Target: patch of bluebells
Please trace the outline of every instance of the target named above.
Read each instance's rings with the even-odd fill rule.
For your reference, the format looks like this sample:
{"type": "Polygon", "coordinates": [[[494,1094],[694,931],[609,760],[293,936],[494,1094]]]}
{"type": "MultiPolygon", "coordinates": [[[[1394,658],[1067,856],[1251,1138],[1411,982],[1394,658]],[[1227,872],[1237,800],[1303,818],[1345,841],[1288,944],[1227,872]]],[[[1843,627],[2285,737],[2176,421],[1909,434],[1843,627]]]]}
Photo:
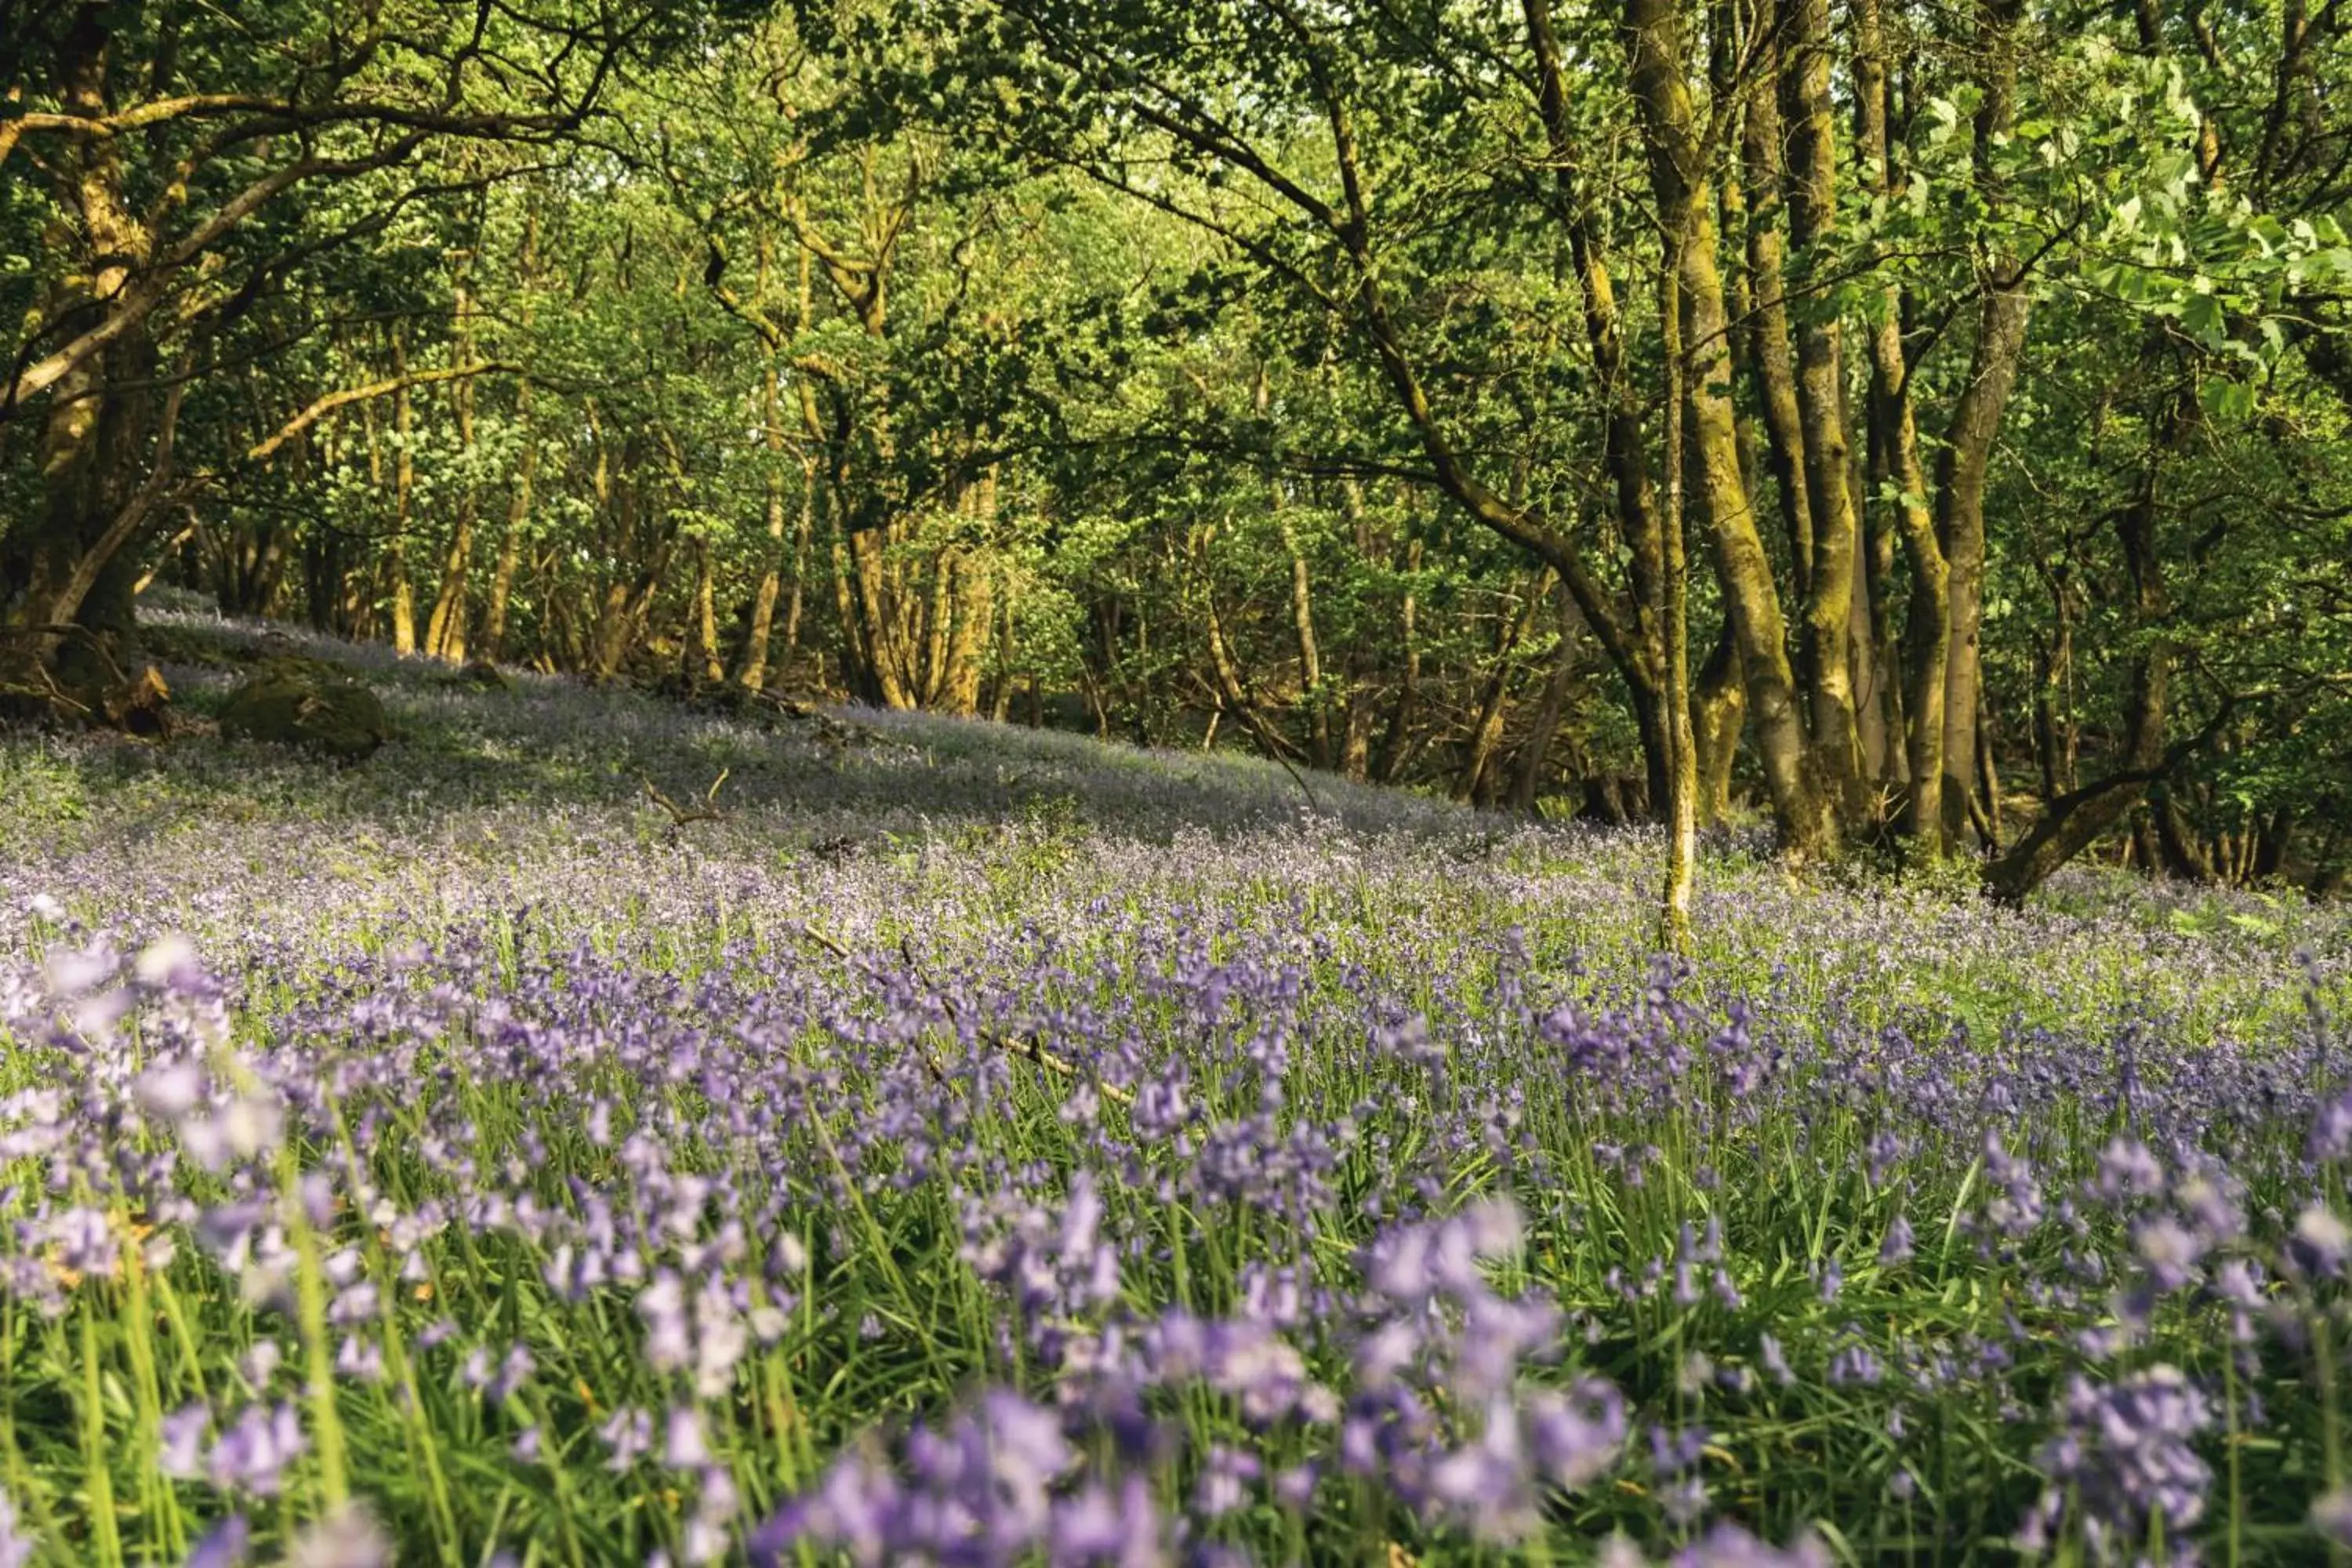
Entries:
{"type": "MultiPolygon", "coordinates": [[[[2314,1486],[2325,1424],[2312,1357],[2344,1342],[2352,1052],[2330,1006],[2282,1014],[2270,998],[2341,985],[2345,928],[2308,916],[2309,962],[2253,945],[2226,921],[2200,941],[2081,883],[2023,918],[1882,893],[1794,892],[1727,859],[1699,915],[1703,960],[1665,966],[1644,954],[1651,844],[1484,824],[1353,791],[1306,816],[1288,781],[1221,761],[1177,776],[1054,738],[980,736],[912,717],[857,715],[872,740],[822,765],[796,744],[531,681],[506,714],[391,670],[396,705],[470,742],[543,733],[549,757],[587,754],[600,714],[625,755],[753,752],[737,813],[699,838],[661,837],[613,802],[567,801],[530,818],[454,776],[446,820],[393,811],[267,843],[231,823],[177,866],[131,859],[88,883],[113,926],[78,924],[57,859],[0,860],[0,899],[24,916],[0,945],[0,1290],[26,1410],[79,1411],[86,1372],[140,1405],[105,1416],[115,1499],[169,1498],[117,1518],[132,1561],[472,1561],[573,1528],[597,1560],[1120,1564],[1570,1550],[1619,1564],[1817,1564],[1816,1516],[1865,1552],[1928,1529],[2125,1561],[2255,1525],[2310,1542],[2352,1534],[2342,1487],[2314,1486]],[[1078,831],[971,821],[1012,746],[1092,814],[1078,831]],[[432,1498],[425,1456],[512,1501],[509,1516],[432,1498]],[[1822,1479],[1789,1500],[1753,1479],[1795,1450],[1822,1479]],[[2216,1483],[2230,1433],[2254,1431],[2240,1508],[2216,1483]],[[2017,1006],[1990,1016],[1942,999],[1991,975],[2017,1006]],[[2124,1012],[2070,974],[2131,975],[2124,1012]],[[131,909],[169,910],[196,940],[167,940],[131,909]],[[806,852],[819,826],[862,836],[839,855],[806,852]],[[332,1507],[333,1466],[368,1510],[332,1507]]],[[[87,1540],[89,1489],[58,1463],[27,1471],[45,1526],[87,1540]]],[[[0,1495],[0,1568],[37,1550],[15,1492],[0,1495]]],[[[43,1452],[79,1454],[80,1428],[61,1423],[43,1452]]]]}

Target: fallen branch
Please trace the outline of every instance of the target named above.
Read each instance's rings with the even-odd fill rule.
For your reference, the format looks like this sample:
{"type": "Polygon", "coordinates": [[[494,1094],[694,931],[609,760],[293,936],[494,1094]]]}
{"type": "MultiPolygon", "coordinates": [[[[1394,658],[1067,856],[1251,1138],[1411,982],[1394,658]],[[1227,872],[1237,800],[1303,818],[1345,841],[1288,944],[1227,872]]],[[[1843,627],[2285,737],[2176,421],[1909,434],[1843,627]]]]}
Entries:
{"type": "Polygon", "coordinates": [[[1310,808],[1319,813],[1322,809],[1319,802],[1303,774],[1278,750],[1268,753],[1290,776],[1301,790],[1309,804],[1310,808]]]}
{"type": "Polygon", "coordinates": [[[724,820],[728,813],[715,806],[716,796],[731,771],[728,768],[722,768],[706,793],[700,805],[682,807],[656,786],[649,777],[640,776],[646,797],[670,816],[674,830],[698,821],[724,820]]]}

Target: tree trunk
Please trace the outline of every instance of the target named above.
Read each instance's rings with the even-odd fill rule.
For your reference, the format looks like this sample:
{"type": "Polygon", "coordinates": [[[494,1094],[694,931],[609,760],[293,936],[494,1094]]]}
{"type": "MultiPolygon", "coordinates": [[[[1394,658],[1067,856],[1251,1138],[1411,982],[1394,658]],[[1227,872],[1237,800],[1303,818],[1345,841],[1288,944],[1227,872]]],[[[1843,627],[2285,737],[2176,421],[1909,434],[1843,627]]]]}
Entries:
{"type": "Polygon", "coordinates": [[[1519,606],[1504,614],[1499,622],[1493,661],[1483,686],[1465,757],[1452,793],[1454,799],[1465,803],[1478,800],[1502,736],[1507,710],[1513,655],[1531,628],[1537,607],[1549,594],[1552,576],[1548,568],[1519,606]]]}
{"type": "Polygon", "coordinates": [[[2074,655],[2072,595],[2064,574],[2050,574],[2053,605],[2053,634],[2039,650],[2034,719],[2037,760],[2044,800],[2053,799],[2075,787],[2076,735],[2073,714],[2074,655]]]}
{"type": "MultiPolygon", "coordinates": [[[[1412,738],[1422,666],[1422,652],[1417,634],[1417,599],[1409,583],[1401,599],[1399,630],[1403,659],[1398,689],[1373,768],[1373,776],[1384,784],[1400,781],[1412,749],[1412,738]]],[[[1422,541],[1414,539],[1407,544],[1406,569],[1409,575],[1419,574],[1423,554],[1422,541]]]]}
{"type": "Polygon", "coordinates": [[[469,494],[457,500],[457,516],[448,552],[444,560],[441,584],[428,617],[425,647],[428,653],[447,662],[462,663],[466,658],[467,643],[465,595],[475,531],[475,502],[469,494]]]}
{"type": "MultiPolygon", "coordinates": [[[[1967,380],[1954,410],[1937,474],[1938,536],[1949,566],[1949,642],[1943,717],[1944,814],[1947,843],[1957,841],[1977,784],[1975,740],[1981,680],[1980,642],[1986,544],[1984,505],[1990,456],[2021,362],[2030,308],[2024,278],[2015,257],[1998,251],[1990,258],[1978,338],[1967,380]]],[[[2023,0],[1982,0],[1979,32],[1985,47],[1984,98],[1975,121],[1980,170],[2014,116],[2015,38],[2023,0]]]]}
{"type": "Polygon", "coordinates": [[[1703,484],[1703,502],[1717,573],[1737,630],[1753,728],[1784,850],[1798,861],[1826,858],[1837,852],[1837,824],[1812,781],[1804,731],[1797,708],[1780,602],[1738,464],[1736,422],[1727,389],[1726,320],[1713,214],[1688,85],[1683,75],[1672,0],[1627,0],[1633,86],[1649,146],[1651,181],[1666,229],[1682,237],[1677,271],[1689,437],[1703,484]]]}
{"type": "MultiPolygon", "coordinates": [[[[120,142],[114,136],[77,138],[47,164],[51,199],[74,248],[73,264],[56,296],[42,302],[48,322],[98,315],[132,321],[100,351],[75,363],[47,388],[50,402],[37,450],[42,490],[37,521],[0,529],[0,610],[32,635],[8,651],[40,663],[54,656],[66,685],[109,676],[133,635],[132,588],[139,574],[133,552],[161,510],[179,403],[176,386],[158,418],[152,393],[159,356],[142,320],[142,284],[152,256],[150,237],[126,193],[120,142]],[[92,635],[62,642],[46,628],[70,624],[92,635]]],[[[65,111],[95,121],[112,114],[109,59],[115,8],[82,4],[58,43],[53,88],[65,111]]]]}
{"type": "Polygon", "coordinates": [[[1538,814],[1548,764],[1570,686],[1580,661],[1577,624],[1571,616],[1563,614],[1559,648],[1543,689],[1527,736],[1521,745],[1512,788],[1511,802],[1513,807],[1530,816],[1538,814]]]}
{"type": "Polygon", "coordinates": [[[886,539],[880,527],[852,530],[847,542],[852,571],[850,579],[860,631],[857,645],[866,655],[863,684],[869,700],[892,710],[916,707],[915,695],[908,683],[909,658],[900,618],[893,614],[886,574],[886,539]]]}
{"type": "Polygon", "coordinates": [[[390,577],[393,642],[395,653],[404,657],[415,653],[416,645],[414,586],[404,557],[412,519],[414,482],[412,397],[404,383],[406,373],[404,337],[396,326],[391,335],[393,370],[404,383],[394,392],[394,527],[384,557],[390,577]]]}
{"type": "MultiPolygon", "coordinates": [[[[1884,289],[1869,338],[1872,369],[1868,407],[1874,475],[1894,490],[1892,529],[1904,551],[1911,580],[1901,663],[1904,670],[1905,769],[1908,785],[1904,825],[1915,842],[1940,854],[1944,845],[1945,702],[1951,641],[1950,569],[1930,507],[1902,336],[1903,300],[1898,286],[1884,289]]],[[[1861,153],[1880,194],[1892,200],[1903,188],[1889,134],[1889,78],[1879,0],[1853,0],[1856,96],[1861,153]]]]}
{"type": "Polygon", "coordinates": [[[1689,365],[1682,330],[1684,312],[1678,295],[1684,259],[1677,253],[1691,238],[1687,229],[1668,229],[1668,255],[1660,270],[1660,319],[1664,336],[1665,437],[1667,499],[1662,530],[1664,557],[1663,619],[1666,653],[1665,683],[1670,751],[1668,795],[1664,802],[1668,837],[1667,867],[1662,893],[1659,946],[1667,952],[1687,954],[1690,944],[1690,914],[1695,879],[1697,781],[1695,736],[1690,704],[1686,592],[1688,571],[1683,535],[1684,429],[1689,365]]]}
{"type": "Polygon", "coordinates": [[[483,657],[495,661],[505,655],[508,618],[522,539],[530,516],[537,459],[537,439],[530,423],[530,383],[524,381],[518,384],[516,418],[522,440],[506,524],[491,583],[485,619],[483,657]]]}
{"type": "MultiPolygon", "coordinates": [[[[1775,91],[1777,44],[1761,48],[1754,83],[1746,95],[1740,144],[1746,201],[1746,260],[1752,302],[1742,333],[1767,433],[1766,459],[1775,485],[1796,591],[1801,596],[1809,591],[1814,550],[1812,513],[1790,320],[1785,297],[1785,258],[1778,220],[1783,205],[1782,121],[1775,91]]],[[[1751,26],[1760,37],[1771,38],[1777,25],[1776,0],[1762,0],[1751,26]]]]}
{"type": "Polygon", "coordinates": [[[944,652],[945,667],[938,705],[947,712],[966,716],[977,714],[986,642],[994,626],[992,570],[986,556],[971,552],[956,552],[952,558],[953,579],[951,588],[952,624],[944,652]]]}
{"type": "Polygon", "coordinates": [[[692,542],[696,571],[693,630],[694,634],[687,666],[689,679],[717,685],[725,679],[725,672],[719,658],[715,616],[715,591],[710,548],[707,534],[698,530],[692,542]]]}
{"type": "MultiPolygon", "coordinates": [[[[1807,679],[1814,756],[1845,825],[1858,824],[1866,814],[1850,643],[1859,533],[1851,485],[1841,329],[1834,318],[1817,307],[1806,312],[1798,334],[1800,413],[1803,429],[1807,489],[1813,520],[1812,564],[1804,601],[1804,623],[1799,663],[1807,679]]],[[[1834,237],[1836,209],[1835,142],[1830,89],[1829,0],[1786,0],[1790,22],[1781,83],[1790,121],[1790,205],[1791,234],[1811,274],[1822,268],[1834,237]]]]}
{"type": "Polygon", "coordinates": [[[802,637],[807,563],[817,504],[818,466],[812,458],[803,460],[803,487],[793,539],[790,579],[786,603],[784,632],[784,663],[788,671],[798,654],[802,637]]]}
{"type": "Polygon", "coordinates": [[[1698,818],[1712,826],[1728,821],[1730,808],[1730,783],[1746,711],[1735,632],[1727,618],[1699,676],[1694,712],[1695,764],[1698,776],[1698,818]]]}
{"type": "Polygon", "coordinates": [[[1016,682],[1015,669],[1016,649],[1016,584],[1009,578],[999,596],[998,620],[999,628],[990,717],[994,722],[1003,723],[1009,721],[1016,682]]]}
{"type": "Polygon", "coordinates": [[[1323,682],[1323,672],[1315,621],[1308,563],[1286,524],[1284,532],[1290,561],[1292,623],[1300,666],[1302,700],[1307,713],[1311,760],[1316,767],[1328,771],[1335,763],[1330,710],[1323,682]]]}
{"type": "Polygon", "coordinates": [[[736,665],[736,682],[747,690],[757,691],[764,688],[775,609],[780,594],[786,536],[782,464],[784,448],[780,377],[772,354],[762,377],[763,426],[767,461],[764,477],[766,531],[769,542],[736,665]]]}

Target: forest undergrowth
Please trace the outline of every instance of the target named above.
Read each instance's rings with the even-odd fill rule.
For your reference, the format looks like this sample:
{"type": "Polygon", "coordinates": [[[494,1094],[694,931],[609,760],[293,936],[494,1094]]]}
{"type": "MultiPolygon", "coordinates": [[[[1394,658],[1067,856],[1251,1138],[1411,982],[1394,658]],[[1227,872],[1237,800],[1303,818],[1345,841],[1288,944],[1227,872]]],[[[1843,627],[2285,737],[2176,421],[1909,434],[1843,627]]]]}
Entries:
{"type": "MultiPolygon", "coordinates": [[[[1210,753],[1150,752],[1004,726],[863,710],[747,720],[534,676],[484,689],[372,649],[314,642],[383,696],[397,739],[353,768],[205,732],[232,671],[170,666],[187,731],[159,746],[103,735],[0,739],[0,1563],[2311,1563],[2352,1550],[2346,1264],[2352,1252],[2352,924],[2338,907],[2072,870],[2019,911],[1900,879],[1795,881],[1750,840],[1718,839],[1702,858],[1688,960],[1653,955],[1657,837],[1512,819],[1210,753]]],[[[257,629],[175,616],[184,646],[252,643],[257,629]]]]}

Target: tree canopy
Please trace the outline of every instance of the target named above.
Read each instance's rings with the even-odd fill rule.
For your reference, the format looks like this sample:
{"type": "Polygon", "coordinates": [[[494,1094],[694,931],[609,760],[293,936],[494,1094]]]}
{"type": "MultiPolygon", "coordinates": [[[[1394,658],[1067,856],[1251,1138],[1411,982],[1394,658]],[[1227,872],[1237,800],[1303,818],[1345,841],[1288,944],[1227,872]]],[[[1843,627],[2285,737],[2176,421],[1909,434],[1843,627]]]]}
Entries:
{"type": "Polygon", "coordinates": [[[0,7],[0,682],[19,711],[91,715],[147,657],[135,605],[158,582],[452,663],[487,657],[745,703],[792,691],[1089,729],[1158,745],[1228,745],[1507,809],[1699,824],[1762,817],[1791,855],[1979,856],[1990,890],[2013,899],[2085,852],[2199,878],[2340,888],[2352,861],[2351,58],[2338,10],[2294,0],[964,0],[635,6],[603,0],[208,6],[167,0],[21,0],[0,7]]]}

